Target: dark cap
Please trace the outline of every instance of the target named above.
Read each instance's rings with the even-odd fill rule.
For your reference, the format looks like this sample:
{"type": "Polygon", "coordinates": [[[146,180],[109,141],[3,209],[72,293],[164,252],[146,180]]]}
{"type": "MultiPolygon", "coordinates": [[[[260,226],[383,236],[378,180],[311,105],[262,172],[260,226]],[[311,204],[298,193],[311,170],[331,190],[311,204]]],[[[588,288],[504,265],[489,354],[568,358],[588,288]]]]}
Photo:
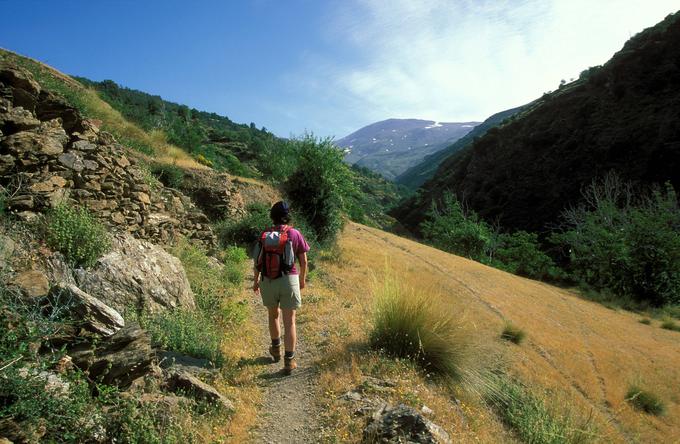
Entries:
{"type": "Polygon", "coordinates": [[[287,202],[283,201],[279,201],[273,205],[270,211],[270,217],[275,218],[286,216],[289,214],[290,208],[287,202]]]}

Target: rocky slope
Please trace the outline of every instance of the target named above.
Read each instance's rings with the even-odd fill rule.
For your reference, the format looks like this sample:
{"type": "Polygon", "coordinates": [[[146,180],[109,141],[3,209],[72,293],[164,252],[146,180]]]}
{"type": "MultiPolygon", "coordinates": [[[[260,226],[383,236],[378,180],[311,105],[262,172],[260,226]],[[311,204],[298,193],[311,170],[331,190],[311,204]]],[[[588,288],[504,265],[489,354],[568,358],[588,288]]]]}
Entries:
{"type": "Polygon", "coordinates": [[[445,160],[430,181],[425,184],[419,196],[405,203],[394,215],[415,232],[433,198],[438,200],[444,190],[451,190],[466,200],[469,206],[490,222],[497,219],[505,228],[540,231],[557,222],[562,209],[579,201],[581,188],[610,171],[616,171],[623,179],[645,184],[670,181],[677,189],[680,185],[680,133],[676,124],[680,114],[680,13],[675,13],[659,24],[636,35],[603,66],[584,71],[579,80],[543,97],[533,109],[506,125],[490,130],[472,145],[445,160]]]}
{"type": "Polygon", "coordinates": [[[479,122],[449,123],[415,119],[387,119],[364,127],[337,141],[337,145],[345,149],[347,153],[345,160],[349,163],[364,167],[376,172],[391,180],[412,166],[418,163],[426,156],[445,148],[469,132],[479,122]]]}
{"type": "MultiPolygon", "coordinates": [[[[15,334],[38,319],[51,327],[32,346],[34,350],[2,364],[0,400],[9,409],[16,400],[5,395],[7,375],[27,381],[22,384],[48,384],[48,396],[60,397],[67,404],[72,394],[74,368],[91,381],[109,385],[127,393],[120,398],[158,409],[164,405],[175,406],[207,401],[228,412],[234,409],[232,402],[197,376],[206,369],[162,363],[164,351],[136,321],[135,313],[160,313],[178,309],[188,311],[196,310],[195,296],[182,263],[161,246],[182,236],[209,251],[216,243],[209,221],[239,216],[245,205],[230,177],[207,170],[186,170],[183,185],[188,193],[164,186],[152,177],[135,152],[118,143],[112,135],[99,129],[99,122],[84,119],[76,109],[34,80],[29,71],[3,63],[0,67],[0,183],[5,213],[0,216],[0,273],[1,284],[0,325],[4,333],[15,334]],[[62,204],[86,208],[109,229],[112,247],[89,268],[77,268],[60,253],[49,249],[39,236],[44,213],[62,204]],[[40,367],[34,362],[48,362],[56,354],[62,357],[58,364],[40,367]]],[[[51,427],[22,420],[24,416],[0,417],[0,442],[3,437],[15,442],[38,442],[51,427]]],[[[95,415],[83,427],[89,442],[113,442],[104,425],[113,419],[95,415]]],[[[166,413],[171,416],[177,408],[171,408],[166,413]]]]}

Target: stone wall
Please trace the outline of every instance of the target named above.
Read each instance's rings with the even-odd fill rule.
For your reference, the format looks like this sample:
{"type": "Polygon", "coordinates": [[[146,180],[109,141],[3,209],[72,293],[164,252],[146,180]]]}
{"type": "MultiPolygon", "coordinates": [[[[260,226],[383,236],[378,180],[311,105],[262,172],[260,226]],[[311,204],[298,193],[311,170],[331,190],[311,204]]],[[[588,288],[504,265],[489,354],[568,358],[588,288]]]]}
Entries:
{"type": "Polygon", "coordinates": [[[100,130],[95,122],[81,118],[78,111],[50,92],[44,90],[25,69],[0,65],[0,183],[8,193],[7,206],[9,210],[27,219],[61,202],[70,201],[87,207],[107,225],[130,232],[136,237],[157,242],[165,242],[179,234],[211,246],[215,245],[215,238],[205,214],[183,192],[151,183],[147,174],[110,133],[100,130]]]}

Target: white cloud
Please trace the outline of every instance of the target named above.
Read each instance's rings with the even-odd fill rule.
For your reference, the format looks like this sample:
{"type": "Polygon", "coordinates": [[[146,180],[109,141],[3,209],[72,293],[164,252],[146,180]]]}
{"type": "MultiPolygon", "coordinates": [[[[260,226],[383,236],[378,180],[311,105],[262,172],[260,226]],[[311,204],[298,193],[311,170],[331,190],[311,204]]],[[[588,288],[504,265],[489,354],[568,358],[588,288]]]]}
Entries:
{"type": "Polygon", "coordinates": [[[440,121],[482,120],[495,112],[525,103],[556,87],[562,79],[576,78],[581,70],[605,62],[630,36],[655,23],[679,7],[677,1],[595,0],[482,0],[352,0],[342,2],[323,24],[329,41],[334,41],[354,55],[351,60],[330,57],[322,54],[307,54],[300,70],[289,74],[287,83],[299,89],[301,94],[318,99],[306,103],[320,131],[349,131],[374,121],[390,117],[414,117],[440,121]]]}

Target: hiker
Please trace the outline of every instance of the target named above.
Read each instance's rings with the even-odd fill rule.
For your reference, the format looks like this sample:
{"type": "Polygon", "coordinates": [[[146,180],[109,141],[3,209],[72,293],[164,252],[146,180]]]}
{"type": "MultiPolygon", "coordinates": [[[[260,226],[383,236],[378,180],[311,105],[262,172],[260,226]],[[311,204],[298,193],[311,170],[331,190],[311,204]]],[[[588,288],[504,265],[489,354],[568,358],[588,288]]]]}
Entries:
{"type": "Polygon", "coordinates": [[[284,374],[290,374],[297,366],[295,357],[296,339],[295,313],[301,304],[300,290],[304,288],[307,270],[307,253],[310,247],[301,233],[289,225],[291,220],[289,204],[280,200],[270,209],[270,216],[274,225],[261,234],[253,256],[255,262],[253,292],[261,294],[263,304],[268,308],[268,321],[271,343],[269,351],[275,362],[279,362],[281,357],[281,333],[279,319],[282,312],[285,333],[284,374]],[[299,262],[299,272],[295,265],[295,257],[299,262]]]}

